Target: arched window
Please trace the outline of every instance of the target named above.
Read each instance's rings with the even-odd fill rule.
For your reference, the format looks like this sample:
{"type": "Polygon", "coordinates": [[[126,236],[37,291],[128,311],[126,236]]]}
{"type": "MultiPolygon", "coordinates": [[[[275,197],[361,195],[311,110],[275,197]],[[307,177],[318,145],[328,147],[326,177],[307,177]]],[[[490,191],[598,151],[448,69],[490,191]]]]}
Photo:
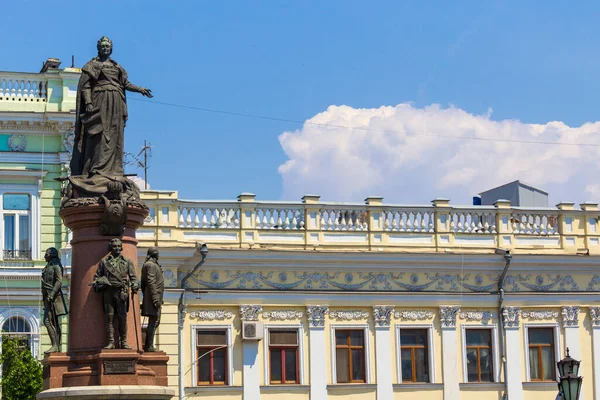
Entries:
{"type": "Polygon", "coordinates": [[[7,319],[2,326],[2,336],[7,336],[15,338],[19,340],[21,346],[31,348],[32,335],[33,333],[30,324],[22,317],[18,316],[14,316],[7,319]]]}

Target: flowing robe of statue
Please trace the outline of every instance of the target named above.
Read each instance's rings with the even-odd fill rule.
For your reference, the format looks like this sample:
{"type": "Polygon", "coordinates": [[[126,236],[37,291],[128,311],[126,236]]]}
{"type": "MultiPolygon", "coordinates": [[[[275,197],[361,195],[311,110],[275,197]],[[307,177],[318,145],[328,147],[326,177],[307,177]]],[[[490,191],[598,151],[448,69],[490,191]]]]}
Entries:
{"type": "Polygon", "coordinates": [[[98,58],[94,58],[83,67],[78,87],[75,133],[75,141],[71,163],[71,175],[82,175],[87,176],[99,174],[106,177],[123,177],[124,129],[127,118],[126,90],[138,92],[142,89],[128,82],[126,71],[111,58],[102,63],[98,58]],[[93,106],[93,113],[86,113],[85,109],[90,102],[93,106]]]}

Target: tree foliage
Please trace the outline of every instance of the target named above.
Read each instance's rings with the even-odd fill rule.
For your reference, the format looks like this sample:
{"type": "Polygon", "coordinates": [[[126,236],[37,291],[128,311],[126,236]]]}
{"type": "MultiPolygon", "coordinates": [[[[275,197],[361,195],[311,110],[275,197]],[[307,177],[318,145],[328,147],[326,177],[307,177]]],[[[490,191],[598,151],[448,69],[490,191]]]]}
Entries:
{"type": "Polygon", "coordinates": [[[43,371],[41,363],[33,357],[28,347],[21,346],[18,338],[12,338],[9,336],[2,337],[2,353],[0,357],[3,366],[2,373],[2,400],[35,400],[37,394],[42,391],[43,385],[43,371]]]}

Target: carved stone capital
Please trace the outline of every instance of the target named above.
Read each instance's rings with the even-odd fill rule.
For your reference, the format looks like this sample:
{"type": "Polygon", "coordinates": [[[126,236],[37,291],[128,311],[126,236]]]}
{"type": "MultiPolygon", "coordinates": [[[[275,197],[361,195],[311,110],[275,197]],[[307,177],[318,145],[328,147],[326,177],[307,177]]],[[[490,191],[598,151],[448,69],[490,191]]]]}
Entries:
{"type": "Polygon", "coordinates": [[[504,307],[502,311],[502,317],[504,328],[519,328],[519,318],[521,311],[519,307],[504,307]]]}
{"type": "Polygon", "coordinates": [[[580,310],[580,306],[563,306],[561,314],[563,318],[562,320],[562,324],[564,328],[571,327],[579,327],[578,315],[580,310]]]}
{"type": "Polygon", "coordinates": [[[456,318],[457,314],[460,310],[460,306],[441,306],[440,309],[440,316],[441,324],[442,328],[456,328],[456,318]]]}
{"type": "Polygon", "coordinates": [[[373,314],[375,325],[378,327],[389,327],[394,308],[393,306],[373,306],[373,314]]]}
{"type": "Polygon", "coordinates": [[[242,321],[258,321],[258,315],[262,310],[262,306],[256,305],[242,305],[244,306],[240,306],[240,314],[242,321]]]}
{"type": "Polygon", "coordinates": [[[183,328],[184,326],[185,316],[187,312],[187,306],[184,304],[179,304],[178,309],[179,312],[178,321],[179,328],[183,328]]]}
{"type": "Polygon", "coordinates": [[[324,327],[325,315],[329,313],[329,308],[326,306],[315,305],[317,306],[307,306],[307,312],[309,327],[324,327]]]}
{"type": "Polygon", "coordinates": [[[592,327],[600,327],[600,307],[590,307],[590,316],[592,327]]]}

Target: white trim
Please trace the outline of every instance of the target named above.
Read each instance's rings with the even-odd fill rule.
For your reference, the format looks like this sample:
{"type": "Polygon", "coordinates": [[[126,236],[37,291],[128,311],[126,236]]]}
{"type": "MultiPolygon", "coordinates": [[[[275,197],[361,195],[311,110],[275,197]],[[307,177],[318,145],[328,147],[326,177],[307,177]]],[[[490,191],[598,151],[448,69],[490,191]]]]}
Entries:
{"type": "Polygon", "coordinates": [[[466,349],[466,330],[482,329],[491,330],[491,342],[493,366],[493,383],[497,383],[501,382],[500,373],[500,364],[498,352],[498,328],[497,324],[490,324],[486,325],[476,324],[467,324],[461,326],[462,361],[463,371],[463,383],[484,384],[488,384],[491,382],[468,382],[468,375],[466,357],[467,352],[466,349]]]}
{"type": "MultiPolygon", "coordinates": [[[[523,325],[524,339],[525,365],[526,369],[526,382],[532,382],[530,375],[529,352],[529,345],[528,332],[529,328],[553,328],[554,337],[555,359],[553,364],[555,369],[555,380],[558,376],[558,372],[556,364],[561,358],[560,356],[561,352],[560,337],[560,327],[559,323],[526,323],[523,325]]],[[[532,381],[536,383],[539,381],[532,381]]]]}
{"type": "Polygon", "coordinates": [[[60,158],[59,153],[49,153],[21,152],[0,152],[0,163],[17,164],[60,164],[60,158]]]}
{"type": "MultiPolygon", "coordinates": [[[[41,253],[40,247],[41,216],[41,202],[40,200],[41,192],[36,185],[12,184],[8,184],[0,184],[0,215],[4,215],[2,196],[7,193],[22,194],[26,194],[30,195],[30,208],[29,212],[30,220],[30,226],[31,256],[32,260],[38,259],[41,253]]],[[[4,249],[4,220],[2,216],[0,219],[0,248],[4,249]]],[[[2,258],[4,253],[0,252],[0,261],[2,258]]]]}
{"type": "Polygon", "coordinates": [[[195,324],[191,326],[191,361],[193,359],[191,373],[192,371],[192,383],[189,387],[213,387],[211,386],[201,386],[197,384],[197,378],[196,380],[197,372],[196,347],[197,336],[195,331],[202,330],[226,330],[227,344],[227,368],[228,384],[223,386],[226,387],[233,386],[233,352],[232,329],[232,325],[201,325],[195,324]]]}
{"type": "MultiPolygon", "coordinates": [[[[15,307],[2,307],[0,314],[0,330],[5,322],[12,317],[19,317],[24,319],[28,323],[31,330],[28,334],[31,336],[30,350],[35,358],[38,359],[40,352],[40,321],[39,310],[33,308],[15,307]]],[[[2,337],[0,334],[0,354],[1,350],[2,337]]],[[[1,372],[1,364],[0,366],[0,374],[1,372]]]]}
{"type": "Polygon", "coordinates": [[[269,344],[269,330],[283,330],[296,331],[298,343],[298,354],[299,383],[295,385],[305,385],[304,374],[304,370],[303,337],[304,339],[303,325],[299,323],[297,324],[264,324],[264,349],[263,353],[264,365],[264,386],[275,386],[284,388],[288,386],[295,386],[291,384],[273,385],[270,384],[269,344]]]}
{"type": "MultiPolygon", "coordinates": [[[[429,382],[422,382],[425,384],[430,384],[435,383],[435,353],[433,335],[433,324],[395,324],[396,336],[396,345],[397,349],[396,353],[397,379],[398,384],[403,384],[402,376],[401,353],[401,329],[427,329],[428,352],[429,374],[429,382]]],[[[421,384],[420,382],[415,384],[421,384]]],[[[403,385],[409,385],[408,383],[403,385]]]]}
{"type": "Polygon", "coordinates": [[[370,349],[369,326],[368,324],[330,324],[331,363],[332,383],[334,385],[354,385],[354,383],[337,383],[336,366],[336,353],[335,330],[364,330],[364,346],[365,380],[365,384],[371,384],[370,357],[370,349]]]}

